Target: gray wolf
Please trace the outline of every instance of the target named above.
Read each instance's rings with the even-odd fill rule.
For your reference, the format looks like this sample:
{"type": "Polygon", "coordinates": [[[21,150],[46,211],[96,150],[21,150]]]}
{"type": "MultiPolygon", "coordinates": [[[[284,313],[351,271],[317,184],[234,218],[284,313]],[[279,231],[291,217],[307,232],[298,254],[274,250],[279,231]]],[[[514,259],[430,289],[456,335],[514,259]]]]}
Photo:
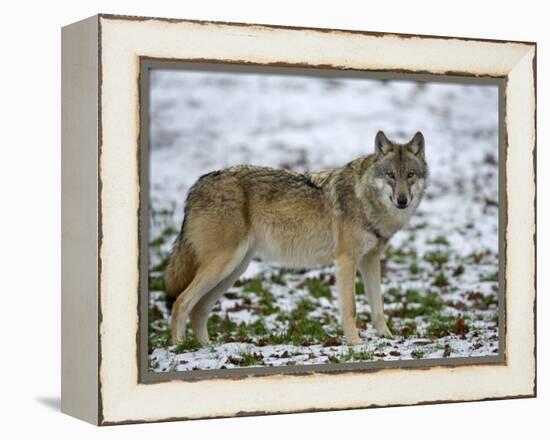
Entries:
{"type": "Polygon", "coordinates": [[[391,142],[381,130],[375,137],[375,152],[357,159],[340,168],[315,172],[299,173],[288,170],[246,165],[236,166],[204,175],[191,188],[187,197],[182,228],[175,242],[165,273],[166,296],[173,301],[171,320],[172,339],[175,344],[185,335],[186,321],[190,319],[194,335],[203,345],[209,342],[207,327],[208,314],[216,302],[244,272],[253,257],[258,256],[264,260],[280,262],[287,267],[308,267],[335,264],[336,286],[344,335],[348,344],[362,343],[356,326],[355,279],[357,270],[361,272],[368,297],[373,325],[380,336],[393,337],[385,321],[380,281],[380,260],[392,236],[406,224],[417,207],[426,188],[428,169],[425,159],[425,144],[423,134],[418,131],[409,142],[402,144],[391,142]]]}

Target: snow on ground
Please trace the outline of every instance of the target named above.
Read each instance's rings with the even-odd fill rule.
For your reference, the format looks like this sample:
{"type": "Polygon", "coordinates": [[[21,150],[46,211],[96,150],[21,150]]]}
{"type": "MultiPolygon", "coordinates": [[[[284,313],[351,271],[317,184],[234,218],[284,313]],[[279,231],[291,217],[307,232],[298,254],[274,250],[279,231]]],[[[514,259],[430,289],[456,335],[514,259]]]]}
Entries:
{"type": "Polygon", "coordinates": [[[490,86],[364,80],[156,70],[151,74],[150,257],[149,361],[151,371],[175,371],[269,365],[314,364],[380,360],[498,355],[498,89],[490,86]],[[365,345],[346,346],[338,320],[333,266],[304,271],[291,270],[256,260],[214,308],[209,323],[212,345],[202,348],[191,336],[177,346],[171,346],[168,328],[169,316],[163,301],[162,269],[183,217],[183,207],[188,189],[198,177],[210,171],[241,163],[291,168],[300,171],[341,166],[361,155],[372,153],[375,132],[381,128],[394,140],[407,141],[418,129],[424,133],[431,180],[425,197],[410,224],[393,238],[383,265],[383,288],[386,314],[395,339],[378,338],[371,326],[367,298],[358,277],[357,292],[358,323],[365,345]]]}

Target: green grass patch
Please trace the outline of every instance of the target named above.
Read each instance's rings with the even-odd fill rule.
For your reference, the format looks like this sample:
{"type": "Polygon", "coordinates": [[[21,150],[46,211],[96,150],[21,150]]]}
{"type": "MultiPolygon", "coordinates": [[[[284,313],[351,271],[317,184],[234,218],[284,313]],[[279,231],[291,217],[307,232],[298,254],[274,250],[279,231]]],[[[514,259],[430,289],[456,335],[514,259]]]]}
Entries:
{"type": "Polygon", "coordinates": [[[260,314],[264,316],[269,315],[276,313],[280,310],[276,303],[276,298],[270,291],[264,290],[258,302],[258,306],[260,314]]]}
{"type": "Polygon", "coordinates": [[[352,348],[348,348],[346,352],[336,357],[335,363],[356,362],[361,361],[370,361],[375,359],[373,352],[369,351],[357,351],[352,348]]]}
{"type": "Polygon", "coordinates": [[[424,298],[417,289],[407,289],[405,293],[405,297],[408,303],[421,303],[424,299],[424,298]]]}
{"type": "Polygon", "coordinates": [[[285,311],[279,311],[276,315],[275,317],[276,321],[281,322],[286,322],[290,320],[291,319],[291,315],[289,312],[285,311]]]}
{"type": "Polygon", "coordinates": [[[490,256],[491,255],[491,251],[487,250],[480,252],[473,252],[467,256],[465,260],[472,263],[479,264],[484,264],[486,257],[490,256]]]}
{"type": "Polygon", "coordinates": [[[149,242],[149,246],[154,247],[158,247],[162,246],[165,242],[165,238],[162,236],[158,236],[158,237],[154,239],[149,242]]]}
{"type": "Polygon", "coordinates": [[[437,251],[433,252],[425,253],[424,260],[430,263],[436,267],[440,269],[449,261],[449,254],[437,251]]]}
{"type": "Polygon", "coordinates": [[[420,349],[415,349],[411,352],[411,356],[415,359],[420,359],[424,357],[424,351],[420,349]]]}
{"type": "Polygon", "coordinates": [[[390,260],[398,264],[403,264],[407,262],[407,260],[411,258],[416,259],[417,255],[416,251],[413,249],[404,250],[406,249],[396,249],[389,247],[386,251],[385,257],[388,261],[390,260]]]}
{"type": "Polygon", "coordinates": [[[413,274],[415,275],[421,273],[421,269],[417,263],[415,262],[413,262],[409,267],[409,271],[413,274]]]}
{"type": "Polygon", "coordinates": [[[237,331],[237,324],[229,319],[228,315],[222,318],[221,316],[215,315],[211,315],[208,320],[207,325],[208,330],[210,337],[216,338],[217,343],[223,343],[228,342],[232,340],[237,331]]]}
{"type": "Polygon", "coordinates": [[[390,302],[398,302],[402,300],[403,299],[403,295],[402,291],[398,288],[394,287],[390,287],[385,293],[385,294],[390,302]]]}
{"type": "Polygon", "coordinates": [[[292,311],[290,317],[294,319],[299,319],[307,316],[311,311],[315,310],[317,306],[317,302],[315,302],[311,299],[307,297],[301,297],[297,302],[295,307],[292,311]]]}
{"type": "Polygon", "coordinates": [[[157,255],[160,260],[159,263],[150,269],[152,271],[164,271],[166,268],[168,264],[170,258],[170,254],[169,253],[165,253],[157,252],[157,255]]]}
{"type": "Polygon", "coordinates": [[[223,318],[217,315],[211,315],[208,320],[208,331],[210,336],[215,339],[217,343],[221,344],[229,342],[253,342],[255,338],[261,338],[265,336],[269,333],[264,320],[263,317],[258,319],[251,324],[247,324],[242,322],[238,324],[230,320],[227,315],[223,318]]]}
{"type": "Polygon", "coordinates": [[[465,269],[463,265],[458,265],[453,271],[452,275],[455,277],[462,275],[465,271],[465,269]]]}
{"type": "Polygon", "coordinates": [[[485,282],[498,282],[498,278],[499,276],[498,271],[497,271],[492,274],[480,277],[480,281],[485,282]]]}
{"type": "Polygon", "coordinates": [[[264,321],[263,318],[260,318],[255,321],[251,324],[249,326],[250,330],[253,334],[255,336],[264,336],[268,334],[268,330],[264,321]]]}
{"type": "Polygon", "coordinates": [[[154,305],[148,309],[148,350],[150,354],[155,348],[168,348],[171,344],[171,334],[170,327],[157,306],[154,305]]]}
{"type": "MultiPolygon", "coordinates": [[[[371,316],[369,312],[365,312],[361,313],[358,313],[356,317],[356,321],[358,321],[358,325],[362,328],[367,328],[368,324],[371,320],[371,316]]],[[[338,328],[341,328],[340,324],[339,326],[338,324],[338,328]]]]}
{"type": "Polygon", "coordinates": [[[191,334],[188,334],[176,344],[175,350],[174,350],[176,354],[179,354],[187,352],[193,352],[198,350],[202,348],[202,344],[191,334]]]}
{"type": "Polygon", "coordinates": [[[443,272],[438,272],[434,280],[433,284],[438,287],[444,287],[449,285],[449,282],[447,278],[443,272]]]}
{"type": "Polygon", "coordinates": [[[309,292],[313,297],[318,298],[324,297],[330,299],[332,296],[330,288],[324,281],[317,279],[308,278],[302,283],[303,287],[307,288],[309,292]]]}
{"type": "Polygon", "coordinates": [[[364,295],[365,293],[365,289],[362,278],[361,277],[357,277],[356,279],[355,286],[355,291],[357,295],[364,295]]]}
{"type": "Polygon", "coordinates": [[[408,338],[409,337],[417,336],[418,332],[417,325],[415,321],[403,321],[399,324],[395,324],[395,321],[391,321],[391,326],[389,322],[388,324],[391,329],[393,334],[396,335],[408,338]]]}
{"type": "Polygon", "coordinates": [[[165,291],[165,286],[164,277],[162,276],[149,276],[148,283],[149,292],[150,291],[165,291]]]}
{"type": "Polygon", "coordinates": [[[170,225],[167,225],[163,230],[162,235],[167,238],[170,238],[174,236],[178,233],[178,230],[174,227],[170,225]]]}
{"type": "Polygon", "coordinates": [[[413,289],[408,289],[405,294],[405,301],[403,301],[403,308],[398,310],[397,316],[413,319],[420,316],[424,317],[428,317],[439,312],[443,308],[444,303],[439,294],[435,291],[431,291],[424,295],[413,289]],[[410,307],[410,304],[415,304],[415,307],[410,307]]]}
{"type": "Polygon", "coordinates": [[[272,292],[267,288],[262,280],[255,277],[254,279],[246,280],[241,284],[244,297],[250,299],[251,295],[257,295],[259,298],[257,304],[257,312],[263,316],[270,315],[279,311],[279,308],[276,304],[276,299],[272,292]]]}
{"type": "Polygon", "coordinates": [[[281,274],[282,273],[279,273],[271,275],[270,280],[273,284],[284,285],[286,285],[286,283],[284,279],[281,274]]]}
{"type": "Polygon", "coordinates": [[[498,303],[496,296],[490,295],[484,295],[482,299],[483,302],[486,307],[491,307],[489,306],[495,305],[495,307],[498,303]]]}
{"type": "Polygon", "coordinates": [[[171,332],[168,330],[163,331],[155,330],[150,329],[148,333],[148,350],[150,354],[153,351],[158,348],[168,348],[171,344],[171,332]]]}
{"type": "Polygon", "coordinates": [[[175,210],[175,204],[173,204],[174,206],[173,208],[166,208],[156,209],[152,208],[150,212],[154,218],[161,217],[172,217],[174,214],[175,210]]]}
{"type": "Polygon", "coordinates": [[[261,365],[264,363],[262,354],[251,351],[242,351],[236,356],[232,356],[229,358],[230,362],[236,365],[243,367],[251,366],[256,365],[261,365]]]}
{"type": "Polygon", "coordinates": [[[209,331],[213,336],[214,332],[219,332],[217,338],[218,343],[238,341],[259,343],[263,345],[290,344],[298,346],[305,346],[322,343],[329,335],[320,318],[313,319],[308,317],[309,312],[315,310],[317,304],[308,298],[302,298],[291,313],[278,311],[276,319],[287,327],[281,331],[268,331],[263,318],[249,325],[242,323],[237,325],[229,320],[214,316],[209,319],[209,331]]]}
{"type": "Polygon", "coordinates": [[[149,242],[149,245],[153,247],[159,247],[172,240],[173,238],[178,232],[174,227],[169,225],[165,227],[161,233],[154,239],[149,242]]]}
{"type": "Polygon", "coordinates": [[[315,344],[321,344],[329,336],[322,324],[318,320],[310,318],[306,316],[294,316],[288,322],[288,326],[286,330],[276,334],[266,335],[266,337],[262,339],[262,342],[267,345],[284,344],[290,344],[298,346],[307,346],[315,344]]]}
{"type": "Polygon", "coordinates": [[[455,323],[455,319],[451,316],[445,316],[439,314],[433,315],[429,318],[429,324],[426,330],[426,336],[432,339],[439,338],[447,336],[453,332],[455,323]]]}
{"type": "Polygon", "coordinates": [[[431,240],[428,240],[427,243],[430,244],[440,245],[449,246],[449,242],[448,241],[444,236],[440,235],[431,240]]]}
{"type": "Polygon", "coordinates": [[[245,281],[245,282],[242,287],[243,287],[243,292],[248,293],[253,293],[259,295],[263,293],[264,291],[262,280],[257,278],[256,278],[245,281]]]}

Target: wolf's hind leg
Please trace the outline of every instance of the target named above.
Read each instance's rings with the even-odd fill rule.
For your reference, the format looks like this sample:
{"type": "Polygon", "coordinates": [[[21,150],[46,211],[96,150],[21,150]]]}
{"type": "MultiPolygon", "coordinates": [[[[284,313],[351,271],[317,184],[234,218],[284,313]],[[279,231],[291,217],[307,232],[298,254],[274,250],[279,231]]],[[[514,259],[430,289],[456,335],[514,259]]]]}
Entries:
{"type": "Polygon", "coordinates": [[[392,338],[393,336],[385,321],[382,295],[380,281],[380,259],[381,253],[379,249],[374,249],[363,257],[359,264],[359,269],[361,273],[365,289],[367,293],[369,304],[371,311],[372,322],[379,335],[392,338]]]}
{"type": "Polygon", "coordinates": [[[185,327],[189,314],[202,297],[213,289],[232,273],[241,262],[246,254],[247,250],[247,245],[242,245],[238,247],[228,250],[221,250],[207,262],[200,264],[193,280],[181,295],[179,295],[172,308],[171,325],[172,339],[173,343],[177,343],[185,334],[185,327]]]}
{"type": "Polygon", "coordinates": [[[201,344],[209,344],[209,337],[207,327],[208,316],[213,306],[226,291],[231,288],[237,279],[244,273],[250,262],[253,256],[253,252],[248,252],[232,273],[225,278],[209,292],[202,297],[192,310],[190,316],[194,335],[201,344]]]}

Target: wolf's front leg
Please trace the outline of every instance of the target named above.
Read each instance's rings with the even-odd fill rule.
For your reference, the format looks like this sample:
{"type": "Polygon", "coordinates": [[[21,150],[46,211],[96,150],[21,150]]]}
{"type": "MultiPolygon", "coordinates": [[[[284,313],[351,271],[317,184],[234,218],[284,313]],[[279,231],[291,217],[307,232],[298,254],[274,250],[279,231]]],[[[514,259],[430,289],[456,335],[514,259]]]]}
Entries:
{"type": "Polygon", "coordinates": [[[375,249],[362,258],[359,264],[359,269],[361,273],[365,289],[367,293],[371,314],[373,324],[379,335],[392,338],[393,336],[385,321],[382,295],[380,281],[380,262],[381,250],[375,249]]]}
{"type": "Polygon", "coordinates": [[[336,282],[341,315],[341,320],[343,327],[344,334],[348,344],[358,344],[362,342],[359,336],[356,325],[355,283],[356,265],[355,260],[348,256],[340,256],[336,258],[336,282]]]}

